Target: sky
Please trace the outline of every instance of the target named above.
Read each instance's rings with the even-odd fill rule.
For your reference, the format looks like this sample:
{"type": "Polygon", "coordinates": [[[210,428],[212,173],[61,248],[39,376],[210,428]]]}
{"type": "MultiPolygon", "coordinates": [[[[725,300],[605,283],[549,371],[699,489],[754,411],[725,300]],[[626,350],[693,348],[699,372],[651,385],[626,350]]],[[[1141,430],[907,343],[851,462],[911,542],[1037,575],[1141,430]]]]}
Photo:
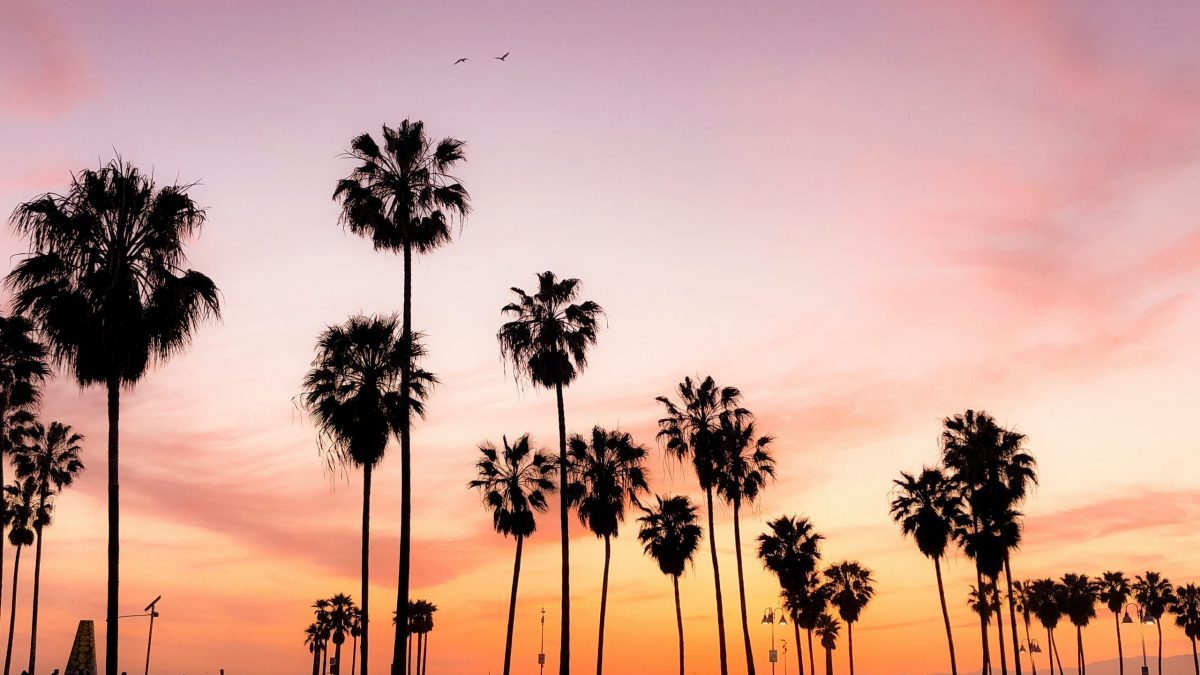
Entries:
{"type": "MultiPolygon", "coordinates": [[[[468,482],[479,443],[528,432],[542,448],[556,444],[553,393],[515,386],[494,338],[512,286],[530,287],[543,269],[583,280],[583,295],[603,305],[608,318],[584,375],[566,392],[567,428],[619,427],[650,447],[653,490],[700,497],[695,481],[655,446],[656,397],[690,374],[737,386],[774,442],[779,477],[742,521],[748,613],[760,672],[772,637],[756,619],[777,601],[777,587],[753,557],[751,540],[777,515],[806,514],[827,537],[826,560],[857,559],[875,571],[878,593],[854,630],[858,671],[894,675],[948,671],[932,566],[887,518],[891,480],[935,461],[941,418],[975,407],[1028,435],[1042,481],[1027,506],[1026,540],[1013,562],[1017,578],[1156,569],[1178,583],[1200,579],[1200,431],[1197,427],[1200,240],[1200,6],[1192,2],[677,2],[237,2],[0,0],[0,212],[68,184],[71,173],[122,156],[166,183],[186,182],[209,218],[189,257],[223,289],[223,320],[200,329],[191,350],[152,373],[122,399],[122,615],[162,595],[151,669],[166,673],[306,673],[311,660],[302,642],[313,599],[358,591],[361,473],[328,473],[295,398],[320,330],[353,314],[400,310],[402,263],[339,228],[332,187],[353,165],[340,156],[353,136],[410,118],[467,143],[461,171],[474,209],[454,243],[415,263],[413,313],[440,381],[414,434],[414,594],[438,604],[428,667],[440,675],[500,673],[514,542],[499,536],[468,482]]],[[[43,414],[85,433],[85,475],[65,496],[45,542],[39,663],[59,668],[81,618],[104,625],[104,395],[61,376],[48,387],[43,414]]],[[[676,662],[671,584],[640,551],[631,521],[614,544],[605,661],[608,672],[673,672],[676,662]]],[[[549,515],[525,547],[514,649],[514,673],[534,673],[543,606],[549,670],[557,665],[559,535],[549,515]]],[[[374,476],[371,669],[382,673],[389,662],[399,528],[399,468],[395,448],[374,476]]],[[[577,670],[594,662],[603,545],[577,525],[572,532],[573,650],[577,670]]],[[[681,580],[689,674],[717,673],[712,569],[703,555],[681,580]]],[[[717,530],[732,672],[742,671],[731,510],[718,508],[717,530]]],[[[979,649],[965,601],[972,565],[957,553],[945,565],[960,663],[977,667],[979,649]]],[[[122,619],[121,666],[135,672],[144,657],[146,620],[122,619]]],[[[1112,617],[1104,610],[1085,636],[1090,659],[1115,657],[1112,617]]],[[[14,660],[26,654],[29,576],[21,580],[14,660]]],[[[27,247],[5,228],[0,251],[10,266],[27,247]]],[[[1189,650],[1181,630],[1165,626],[1166,654],[1189,650]]]]}

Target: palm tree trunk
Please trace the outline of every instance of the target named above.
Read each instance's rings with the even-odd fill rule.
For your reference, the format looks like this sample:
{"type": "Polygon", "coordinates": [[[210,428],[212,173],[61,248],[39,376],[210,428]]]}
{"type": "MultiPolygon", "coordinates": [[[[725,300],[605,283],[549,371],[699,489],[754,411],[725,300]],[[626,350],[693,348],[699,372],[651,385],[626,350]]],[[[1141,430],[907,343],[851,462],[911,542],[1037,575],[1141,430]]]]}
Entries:
{"type": "Polygon", "coordinates": [[[1033,675],[1037,675],[1036,663],[1033,651],[1032,650],[1032,640],[1030,628],[1029,616],[1026,614],[1024,618],[1024,624],[1026,632],[1026,642],[1030,649],[1028,653],[1032,674],[1033,675]]]}
{"type": "MultiPolygon", "coordinates": [[[[396,615],[397,619],[393,646],[392,675],[404,675],[405,669],[403,646],[406,641],[409,628],[408,613],[411,548],[411,415],[410,396],[412,359],[405,358],[401,368],[401,421],[400,434],[401,468],[401,523],[396,615]]],[[[403,248],[403,272],[402,339],[407,349],[411,349],[412,330],[411,326],[412,264],[412,244],[406,241],[403,248]]],[[[368,664],[366,656],[367,628],[364,624],[363,631],[363,662],[362,675],[368,675],[368,664]]]]}
{"type": "Polygon", "coordinates": [[[428,655],[429,651],[428,642],[431,631],[424,633],[424,646],[422,659],[420,667],[421,675],[425,675],[427,668],[428,655]]]}
{"type": "Polygon", "coordinates": [[[342,666],[341,655],[341,643],[335,642],[334,656],[332,670],[333,671],[332,675],[341,675],[342,671],[341,664],[342,666]]]}
{"type": "MultiPolygon", "coordinates": [[[[368,462],[364,467],[362,529],[361,556],[361,605],[360,609],[361,639],[358,644],[363,664],[362,674],[366,675],[368,668],[369,605],[369,555],[370,533],[370,511],[372,466],[368,462]]],[[[339,658],[338,663],[338,672],[341,673],[341,662],[339,658]]],[[[337,648],[340,654],[340,644],[337,648]]]]}
{"type": "Polygon", "coordinates": [[[940,567],[940,557],[933,558],[938,586],[939,599],[942,612],[950,656],[951,672],[952,675],[957,675],[956,657],[953,639],[951,624],[946,601],[942,573],[940,567]]]}
{"type": "Polygon", "coordinates": [[[794,615],[792,621],[794,632],[796,655],[798,663],[798,671],[799,675],[805,675],[805,667],[803,655],[804,653],[800,636],[799,626],[794,615]]]}
{"type": "MultiPolygon", "coordinates": [[[[988,612],[980,610],[979,614],[981,633],[981,658],[982,662],[981,671],[981,675],[987,675],[991,672],[989,642],[987,632],[988,612]]],[[[977,587],[981,601],[983,597],[983,578],[982,573],[977,564],[976,568],[977,578],[977,587]]]]}
{"type": "Polygon", "coordinates": [[[810,672],[814,675],[816,675],[815,662],[815,655],[813,647],[813,632],[811,628],[810,629],[806,629],[808,648],[810,672]]]}
{"type": "Polygon", "coordinates": [[[1200,655],[1198,655],[1197,648],[1196,639],[1192,637],[1191,643],[1193,654],[1194,667],[1195,671],[1195,675],[1200,675],[1200,655]]]}
{"type": "Polygon", "coordinates": [[[1063,675],[1065,672],[1061,660],[1061,655],[1057,647],[1057,640],[1052,630],[1051,633],[1051,641],[1054,657],[1057,662],[1059,673],[1059,675],[1063,675]]]}
{"type": "Polygon", "coordinates": [[[1158,675],[1162,675],[1162,642],[1161,619],[1161,615],[1155,618],[1155,623],[1157,631],[1157,639],[1158,643],[1157,650],[1157,671],[1158,675]]]}
{"type": "MultiPolygon", "coordinates": [[[[40,597],[40,572],[42,553],[42,525],[35,528],[36,537],[34,578],[31,611],[32,612],[29,655],[28,670],[29,675],[35,673],[38,626],[39,601],[40,597]]],[[[45,503],[46,497],[43,493],[41,504],[45,503]]]]}
{"type": "Polygon", "coordinates": [[[569,675],[570,669],[570,578],[568,517],[569,505],[566,500],[568,475],[566,441],[565,409],[562,384],[556,384],[559,440],[560,518],[561,548],[561,602],[562,612],[561,619],[559,675],[569,675]]]}
{"type": "Polygon", "coordinates": [[[1022,668],[1020,656],[1020,642],[1017,625],[1015,603],[1015,599],[1013,595],[1013,587],[1011,571],[1010,558],[1007,550],[1004,559],[1004,568],[1008,597],[1008,607],[1012,639],[1011,638],[1014,657],[1015,671],[1015,675],[1022,675],[1022,668]]]}
{"type": "Polygon", "coordinates": [[[108,546],[107,569],[106,625],[105,675],[118,675],[118,632],[120,524],[119,517],[119,430],[120,380],[118,376],[112,375],[107,378],[108,432],[108,546]]]}
{"type": "Polygon", "coordinates": [[[685,671],[685,659],[684,636],[679,589],[679,579],[677,575],[672,575],[676,614],[678,638],[679,660],[679,675],[684,675],[685,671]]]}
{"type": "Polygon", "coordinates": [[[1082,638],[1082,627],[1077,625],[1077,645],[1079,664],[1079,675],[1086,675],[1086,663],[1082,638]]]}
{"type": "MultiPolygon", "coordinates": [[[[1004,624],[1001,606],[998,604],[996,610],[997,629],[998,641],[997,648],[999,652],[1002,675],[1007,675],[1007,669],[1006,652],[1004,635],[1004,624]]],[[[993,579],[993,587],[997,588],[998,579],[993,579]]]]}
{"type": "Polygon", "coordinates": [[[1121,625],[1118,612],[1114,612],[1114,621],[1117,639],[1118,649],[1119,675],[1124,675],[1123,643],[1120,628],[1121,625]]]}
{"type": "Polygon", "coordinates": [[[328,648],[327,643],[322,646],[322,667],[321,671],[322,675],[327,675],[328,671],[329,664],[328,653],[328,648]]]}
{"type": "Polygon", "coordinates": [[[516,605],[523,546],[523,536],[516,536],[516,550],[510,599],[506,635],[506,640],[503,675],[510,675],[510,669],[516,605]]]}
{"type": "Polygon", "coordinates": [[[3,675],[9,675],[15,625],[17,598],[19,565],[22,547],[17,545],[14,559],[13,572],[13,579],[11,593],[12,598],[10,612],[10,622],[3,675]]]}
{"type": "Polygon", "coordinates": [[[846,621],[847,629],[849,665],[850,667],[850,675],[854,675],[853,637],[852,622],[846,621]]]}
{"type": "Polygon", "coordinates": [[[833,675],[834,672],[833,667],[832,649],[828,647],[825,648],[826,656],[826,675],[833,675]]]}
{"type": "Polygon", "coordinates": [[[1053,635],[1049,626],[1046,626],[1047,640],[1047,651],[1050,673],[1050,675],[1055,675],[1054,664],[1055,666],[1053,635]]]}
{"type": "Polygon", "coordinates": [[[314,644],[313,655],[313,662],[312,675],[320,675],[320,657],[321,651],[318,645],[314,644]]]}
{"type": "Polygon", "coordinates": [[[406,636],[407,652],[407,671],[411,673],[412,669],[413,653],[414,647],[413,643],[415,639],[413,635],[406,630],[405,632],[406,636]]]}
{"type": "Polygon", "coordinates": [[[350,675],[355,675],[357,662],[358,638],[357,636],[352,636],[352,648],[351,652],[352,660],[352,666],[350,675]]]}
{"type": "Polygon", "coordinates": [[[597,662],[596,675],[602,675],[603,669],[603,661],[605,626],[611,552],[611,544],[610,537],[606,535],[604,538],[605,550],[605,556],[602,577],[602,594],[601,598],[598,633],[597,662]]]}
{"type": "Polygon", "coordinates": [[[728,675],[727,650],[725,636],[725,628],[717,551],[715,540],[715,528],[714,523],[712,486],[705,488],[707,504],[708,536],[710,547],[711,560],[713,565],[719,639],[719,662],[721,675],[728,675]]]}
{"type": "Polygon", "coordinates": [[[755,669],[752,646],[749,634],[744,584],[744,577],[741,546],[740,541],[740,520],[739,516],[740,506],[739,501],[735,499],[733,503],[733,517],[735,544],[735,555],[737,566],[741,624],[742,628],[747,665],[747,675],[755,675],[755,669]]]}

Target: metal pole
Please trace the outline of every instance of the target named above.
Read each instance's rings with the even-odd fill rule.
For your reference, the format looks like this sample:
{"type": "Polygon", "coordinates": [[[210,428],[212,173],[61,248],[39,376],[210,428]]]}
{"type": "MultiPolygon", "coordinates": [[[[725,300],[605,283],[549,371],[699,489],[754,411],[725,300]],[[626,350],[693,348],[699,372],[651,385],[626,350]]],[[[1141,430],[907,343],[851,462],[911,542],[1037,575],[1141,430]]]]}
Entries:
{"type": "MultiPolygon", "coordinates": [[[[770,615],[771,621],[771,646],[772,656],[775,652],[775,637],[774,632],[775,620],[774,611],[771,611],[770,615]]],[[[775,675],[776,663],[776,659],[772,658],[771,661],[772,675],[775,675]]]]}
{"type": "Polygon", "coordinates": [[[540,618],[541,628],[540,646],[539,657],[539,675],[543,675],[544,669],[545,656],[544,649],[544,636],[545,614],[544,606],[541,610],[541,620],[540,618]]]}
{"type": "Polygon", "coordinates": [[[158,613],[152,610],[150,616],[150,623],[148,637],[146,657],[145,668],[145,675],[149,674],[149,668],[154,620],[158,613]]]}

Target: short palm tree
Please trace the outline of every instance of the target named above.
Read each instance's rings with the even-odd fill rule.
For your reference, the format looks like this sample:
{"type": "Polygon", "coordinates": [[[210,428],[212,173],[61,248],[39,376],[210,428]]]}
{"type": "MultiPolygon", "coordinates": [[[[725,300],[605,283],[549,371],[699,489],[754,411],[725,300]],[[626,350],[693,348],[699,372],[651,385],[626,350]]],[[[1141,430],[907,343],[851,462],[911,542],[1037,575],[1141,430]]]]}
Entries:
{"type": "Polygon", "coordinates": [[[1192,646],[1194,668],[1196,675],[1200,675],[1200,657],[1197,652],[1197,640],[1200,640],[1200,588],[1193,584],[1188,584],[1178,588],[1174,598],[1168,609],[1175,617],[1175,624],[1183,629],[1186,636],[1190,641],[1192,646]]]}
{"type": "Polygon", "coordinates": [[[362,633],[361,609],[354,607],[351,625],[349,632],[352,639],[352,644],[351,655],[352,663],[350,675],[356,675],[357,665],[358,643],[362,633]]]}
{"type": "Polygon", "coordinates": [[[794,617],[795,624],[806,631],[806,639],[808,647],[809,669],[811,673],[816,674],[813,635],[820,617],[827,612],[829,605],[830,587],[821,582],[817,574],[811,574],[800,588],[783,591],[784,608],[794,617]]]}
{"type": "Polygon", "coordinates": [[[767,523],[770,532],[758,535],[758,555],[765,567],[777,577],[782,591],[785,607],[791,617],[795,636],[795,646],[800,675],[804,675],[805,669],[800,634],[802,608],[821,558],[820,543],[825,537],[816,532],[808,518],[802,517],[782,516],[767,523]]]}
{"type": "MultiPolygon", "coordinates": [[[[17,448],[13,457],[17,478],[32,480],[36,486],[38,503],[48,508],[55,496],[72,484],[85,467],[80,456],[83,437],[73,432],[70,426],[53,421],[48,429],[40,424],[35,424],[29,434],[28,443],[17,448]]],[[[41,572],[43,527],[50,522],[38,519],[34,525],[36,544],[28,672],[35,673],[36,662],[41,572]]]]}
{"type": "MultiPolygon", "coordinates": [[[[358,163],[348,177],[338,181],[333,197],[341,206],[341,224],[351,232],[371,239],[376,250],[402,254],[403,260],[403,294],[401,338],[404,342],[414,341],[411,317],[412,275],[412,255],[429,253],[451,241],[454,221],[461,223],[470,210],[467,190],[451,173],[465,158],[463,141],[451,138],[435,140],[427,136],[423,122],[406,120],[394,128],[383,125],[380,144],[368,132],[355,137],[344,156],[358,163]]],[[[412,395],[410,388],[415,373],[405,368],[400,382],[401,404],[401,527],[396,612],[401,615],[408,610],[411,545],[411,436],[412,395]]],[[[393,643],[393,674],[404,671],[403,651],[406,637],[397,629],[393,643]]],[[[402,616],[397,628],[407,628],[407,618],[402,616]]],[[[365,659],[361,671],[368,675],[365,659]]]]}
{"type": "Polygon", "coordinates": [[[314,623],[317,626],[321,649],[321,655],[320,662],[322,675],[327,671],[329,663],[328,645],[332,636],[330,618],[331,600],[322,598],[315,601],[312,607],[315,619],[314,623]]]}
{"type": "Polygon", "coordinates": [[[17,592],[22,548],[34,544],[35,530],[48,522],[51,504],[39,502],[37,482],[30,479],[25,479],[4,487],[4,500],[9,529],[8,534],[9,543],[16,547],[14,559],[10,614],[10,620],[4,666],[4,675],[10,675],[11,662],[17,604],[17,592]]]}
{"type": "Polygon", "coordinates": [[[1063,607],[1068,618],[1076,628],[1077,634],[1077,668],[1079,675],[1086,675],[1086,661],[1082,635],[1082,628],[1087,626],[1096,615],[1095,605],[1098,598],[1098,588],[1095,582],[1086,575],[1070,573],[1063,576],[1060,582],[1063,607]]]}
{"type": "Polygon", "coordinates": [[[941,469],[925,467],[917,477],[904,471],[896,481],[890,511],[893,520],[899,525],[904,536],[912,537],[922,555],[933,560],[938,587],[939,598],[950,655],[951,674],[957,675],[956,657],[950,619],[947,606],[940,562],[945,554],[956,524],[963,519],[963,508],[962,499],[955,485],[941,469]]]}
{"type": "Polygon", "coordinates": [[[351,316],[344,324],[328,327],[318,338],[315,357],[303,383],[300,402],[316,425],[318,444],[330,467],[361,467],[363,471],[363,494],[361,548],[361,612],[362,634],[359,646],[363,675],[367,673],[369,646],[369,599],[370,509],[373,468],[382,460],[391,435],[399,432],[403,423],[401,385],[402,368],[411,373],[408,407],[419,416],[424,415],[424,399],[436,378],[416,365],[425,354],[418,339],[408,341],[399,333],[396,316],[360,316],[351,316]]]}
{"type": "Polygon", "coordinates": [[[755,675],[753,651],[749,636],[740,530],[740,512],[742,507],[754,504],[768,481],[775,476],[775,462],[770,452],[771,436],[758,436],[750,415],[725,414],[721,419],[719,436],[725,463],[717,473],[717,489],[722,498],[732,506],[741,621],[748,674],[755,675]]]}
{"type": "Polygon", "coordinates": [[[840,629],[838,621],[826,611],[818,617],[815,623],[814,631],[820,639],[820,643],[825,650],[826,660],[826,675],[834,675],[832,654],[836,647],[836,643],[840,629]]]}
{"type": "Polygon", "coordinates": [[[709,546],[714,575],[718,633],[720,675],[728,675],[728,665],[723,606],[714,524],[714,491],[718,488],[717,480],[720,470],[725,464],[724,447],[720,439],[721,419],[731,416],[749,417],[750,413],[740,406],[741,394],[735,387],[721,387],[709,376],[698,382],[687,376],[677,387],[678,403],[663,395],[656,398],[665,408],[665,415],[658,420],[659,427],[658,438],[670,455],[680,461],[691,461],[701,488],[705,491],[709,546]]]}
{"type": "MultiPolygon", "coordinates": [[[[994,582],[989,579],[985,579],[982,585],[978,588],[969,585],[967,604],[970,610],[975,614],[989,618],[998,612],[1001,605],[999,596],[994,582]]],[[[990,656],[986,666],[991,669],[990,656]]],[[[1002,633],[999,645],[1003,646],[1002,633]]]]}
{"type": "Polygon", "coordinates": [[[326,628],[334,645],[334,659],[338,673],[342,673],[342,661],[341,652],[342,646],[353,629],[358,611],[349,595],[339,593],[328,599],[324,617],[326,628]]]}
{"type": "Polygon", "coordinates": [[[517,595],[524,539],[536,532],[536,514],[547,511],[547,496],[555,491],[554,477],[557,471],[553,457],[542,450],[533,450],[528,434],[523,434],[511,446],[505,437],[502,441],[502,452],[488,442],[480,446],[481,457],[475,462],[478,476],[468,484],[470,488],[480,490],[484,503],[492,513],[494,530],[506,537],[511,536],[516,540],[516,550],[507,624],[503,675],[510,675],[513,635],[517,595]]]}
{"type": "MultiPolygon", "coordinates": [[[[1017,580],[1013,580],[1013,591],[1015,598],[1015,603],[1016,611],[1022,615],[1023,621],[1025,628],[1025,636],[1026,643],[1032,647],[1033,643],[1033,638],[1031,632],[1031,609],[1029,605],[1028,582],[1017,580]]],[[[1032,672],[1032,675],[1037,675],[1037,669],[1032,648],[1028,653],[1032,672]]]]}
{"type": "Polygon", "coordinates": [[[312,675],[320,675],[323,646],[322,628],[316,621],[305,628],[305,635],[304,642],[313,656],[312,675]]]}
{"type": "MultiPolygon", "coordinates": [[[[571,384],[586,367],[588,350],[596,344],[600,320],[604,313],[600,305],[593,301],[577,302],[582,282],[573,278],[559,278],[551,271],[539,273],[537,290],[531,294],[515,287],[511,289],[517,299],[500,310],[512,320],[503,324],[497,335],[501,351],[511,364],[517,381],[555,390],[558,414],[560,491],[565,496],[568,478],[568,456],[563,389],[571,384]]],[[[565,499],[560,501],[561,571],[561,588],[560,675],[568,675],[570,668],[570,577],[568,517],[569,505],[565,499]]]]}
{"type": "Polygon", "coordinates": [[[644,509],[645,515],[639,517],[640,528],[639,540],[643,545],[645,553],[654,559],[663,573],[670,576],[673,584],[679,647],[679,675],[685,674],[684,634],[679,589],[679,579],[697,551],[703,532],[697,522],[696,508],[686,496],[667,497],[657,496],[655,505],[644,509]]]}
{"type": "Polygon", "coordinates": [[[218,288],[205,274],[186,268],[185,243],[199,232],[206,215],[189,197],[187,184],[158,188],[153,179],[118,158],[104,167],[75,174],[66,194],[47,194],[17,206],[12,218],[14,229],[30,239],[30,252],[8,275],[5,282],[14,293],[13,309],[33,319],[56,361],[71,368],[80,386],[103,385],[107,391],[108,423],[108,549],[105,674],[117,675],[119,583],[119,427],[121,390],[139,383],[151,367],[186,349],[197,326],[207,318],[219,316],[218,288]]]}
{"type": "Polygon", "coordinates": [[[1026,590],[1026,604],[1030,611],[1038,620],[1046,631],[1047,637],[1048,660],[1050,664],[1050,675],[1054,675],[1054,667],[1057,660],[1060,675],[1063,671],[1054,636],[1054,632],[1063,613],[1063,609],[1059,585],[1051,579],[1039,579],[1027,583],[1026,590]]]}
{"type": "Polygon", "coordinates": [[[627,504],[640,505],[639,497],[649,490],[645,475],[646,448],[634,442],[628,432],[608,431],[596,425],[589,436],[573,435],[568,444],[569,484],[565,501],[576,506],[580,522],[605,542],[605,557],[602,576],[602,591],[598,626],[597,675],[602,675],[603,665],[605,626],[611,552],[611,539],[619,535],[619,527],[624,519],[627,504]]]}
{"type": "Polygon", "coordinates": [[[410,635],[415,636],[417,643],[417,657],[413,671],[414,675],[424,675],[427,666],[428,656],[428,647],[429,635],[434,627],[433,615],[438,610],[437,606],[426,600],[413,600],[409,608],[409,618],[410,622],[409,631],[410,635]]]}
{"type": "Polygon", "coordinates": [[[1132,586],[1134,597],[1145,615],[1153,619],[1157,630],[1158,645],[1157,652],[1158,675],[1162,675],[1162,635],[1161,618],[1175,599],[1174,588],[1170,581],[1157,572],[1148,571],[1143,575],[1135,576],[1135,580],[1132,586]]]}
{"type": "Polygon", "coordinates": [[[1098,587],[1098,598],[1113,614],[1117,639],[1119,671],[1120,675],[1124,675],[1124,662],[1122,638],[1120,629],[1121,625],[1120,621],[1121,613],[1126,606],[1131,592],[1129,581],[1123,572],[1115,571],[1107,571],[1102,574],[1097,581],[1098,587]]]}
{"type": "Polygon", "coordinates": [[[846,623],[850,674],[854,675],[853,624],[859,620],[862,612],[874,596],[874,580],[869,569],[855,561],[843,561],[826,568],[825,575],[830,591],[830,602],[838,611],[840,618],[846,623]]]}

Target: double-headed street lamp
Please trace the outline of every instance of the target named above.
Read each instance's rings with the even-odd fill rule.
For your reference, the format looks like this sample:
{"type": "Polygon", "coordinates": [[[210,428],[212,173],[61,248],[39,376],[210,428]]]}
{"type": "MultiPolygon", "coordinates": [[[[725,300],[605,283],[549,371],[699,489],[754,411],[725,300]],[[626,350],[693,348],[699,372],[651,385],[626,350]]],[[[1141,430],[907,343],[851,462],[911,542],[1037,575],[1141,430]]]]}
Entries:
{"type": "Polygon", "coordinates": [[[1149,675],[1149,671],[1145,645],[1144,630],[1142,626],[1155,624],[1155,619],[1147,614],[1140,606],[1135,603],[1128,603],[1124,610],[1124,615],[1121,621],[1122,624],[1131,624],[1135,622],[1128,609],[1132,606],[1137,612],[1137,623],[1139,623],[1139,631],[1141,642],[1143,658],[1143,665],[1141,669],[1141,675],[1149,675]]]}
{"type": "Polygon", "coordinates": [[[117,618],[149,617],[150,619],[146,653],[145,670],[145,675],[148,675],[149,671],[150,656],[153,632],[154,619],[160,616],[156,608],[157,603],[160,601],[162,596],[160,595],[153,600],[143,611],[145,613],[129,615],[123,615],[117,618]]]}
{"type": "Polygon", "coordinates": [[[775,665],[778,660],[778,654],[775,648],[775,639],[774,628],[776,624],[776,616],[779,625],[785,625],[787,624],[785,611],[777,607],[769,607],[765,609],[761,623],[771,625],[771,649],[769,653],[769,658],[772,668],[772,674],[774,675],[775,671],[775,665]]]}

